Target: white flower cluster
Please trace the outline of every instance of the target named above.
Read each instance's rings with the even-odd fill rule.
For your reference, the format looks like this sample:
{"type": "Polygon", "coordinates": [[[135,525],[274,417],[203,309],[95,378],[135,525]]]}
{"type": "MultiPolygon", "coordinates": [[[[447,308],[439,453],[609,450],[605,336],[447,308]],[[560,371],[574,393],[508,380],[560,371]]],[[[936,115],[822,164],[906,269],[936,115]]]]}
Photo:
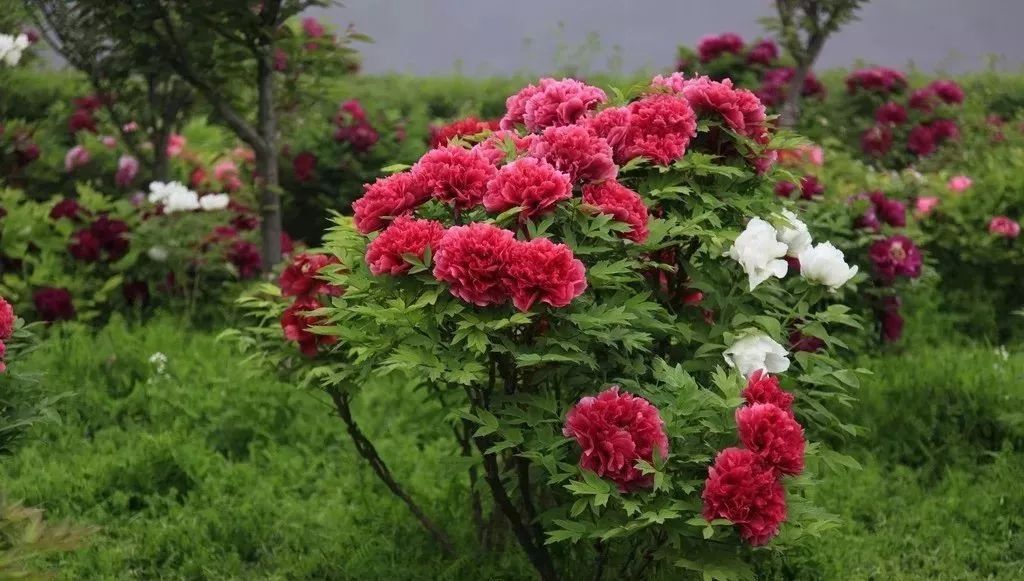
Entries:
{"type": "MultiPolygon", "coordinates": [[[[726,255],[737,261],[748,276],[750,291],[772,276],[782,278],[788,273],[788,264],[783,257],[798,258],[801,276],[806,280],[826,286],[834,292],[856,275],[859,267],[848,265],[841,251],[828,242],[815,245],[805,223],[788,209],[781,212],[788,225],[779,230],[761,218],[753,218],[728,251],[726,255]]],[[[723,353],[726,363],[748,376],[759,369],[770,373],[781,373],[789,368],[788,352],[782,345],[763,333],[742,336],[723,353]]]]}
{"type": "Polygon", "coordinates": [[[24,34],[13,36],[0,33],[0,62],[12,67],[17,65],[20,61],[24,51],[30,44],[28,37],[24,34]]]}
{"type": "Polygon", "coordinates": [[[149,359],[149,363],[153,365],[157,374],[161,375],[165,373],[168,360],[167,356],[161,352],[154,352],[149,359]]]}
{"type": "Polygon", "coordinates": [[[183,211],[192,211],[200,209],[207,211],[215,211],[227,208],[230,202],[229,194],[208,194],[201,197],[195,192],[178,182],[165,183],[161,182],[151,182],[148,198],[150,203],[162,203],[167,214],[183,211]]]}

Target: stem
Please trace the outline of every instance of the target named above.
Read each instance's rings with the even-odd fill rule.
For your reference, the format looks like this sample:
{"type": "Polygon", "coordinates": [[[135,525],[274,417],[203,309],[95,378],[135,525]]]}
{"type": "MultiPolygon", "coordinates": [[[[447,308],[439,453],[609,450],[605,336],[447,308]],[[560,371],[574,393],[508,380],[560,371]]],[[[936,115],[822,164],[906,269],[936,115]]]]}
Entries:
{"type": "Polygon", "coordinates": [[[402,500],[420,523],[434,538],[446,556],[451,557],[455,555],[454,547],[447,534],[431,520],[397,482],[373,445],[361,430],[352,415],[349,397],[336,388],[330,388],[328,392],[334,404],[339,416],[343,421],[358,453],[369,462],[374,472],[390,491],[402,500]]]}

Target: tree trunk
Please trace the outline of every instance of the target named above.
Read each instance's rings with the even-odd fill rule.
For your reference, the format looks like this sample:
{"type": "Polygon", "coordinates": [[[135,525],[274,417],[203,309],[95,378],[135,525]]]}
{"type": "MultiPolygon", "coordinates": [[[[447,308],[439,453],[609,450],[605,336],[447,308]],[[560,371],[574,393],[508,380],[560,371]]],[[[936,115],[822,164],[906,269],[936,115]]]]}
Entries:
{"type": "Polygon", "coordinates": [[[785,101],[780,116],[780,122],[783,127],[792,128],[796,125],[799,119],[800,111],[800,103],[802,95],[803,86],[807,76],[810,67],[808,65],[797,67],[788,87],[785,101]]]}
{"type": "Polygon", "coordinates": [[[167,145],[169,134],[168,130],[161,130],[156,134],[153,145],[154,146],[153,155],[153,181],[167,182],[169,174],[169,157],[167,153],[167,145]]]}
{"type": "Polygon", "coordinates": [[[265,273],[270,271],[281,259],[281,244],[282,224],[278,167],[276,114],[274,110],[274,79],[269,46],[265,48],[259,59],[257,72],[259,85],[258,122],[258,130],[263,144],[255,150],[260,189],[260,212],[262,221],[261,234],[262,239],[261,250],[263,268],[265,273]]]}

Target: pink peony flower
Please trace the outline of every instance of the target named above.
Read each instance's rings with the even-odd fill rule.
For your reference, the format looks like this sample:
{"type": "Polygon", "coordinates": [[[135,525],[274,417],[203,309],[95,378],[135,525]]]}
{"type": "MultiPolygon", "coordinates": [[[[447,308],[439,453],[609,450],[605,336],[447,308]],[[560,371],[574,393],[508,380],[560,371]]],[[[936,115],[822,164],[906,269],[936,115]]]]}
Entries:
{"type": "Polygon", "coordinates": [[[412,265],[404,257],[411,254],[422,261],[428,248],[434,254],[445,231],[444,226],[437,221],[412,219],[407,216],[400,216],[367,246],[365,258],[373,275],[389,274],[393,276],[403,274],[411,269],[412,265]]]}
{"type": "Polygon", "coordinates": [[[622,222],[631,226],[630,231],[618,234],[623,237],[638,243],[643,243],[649,235],[648,226],[649,217],[647,208],[639,194],[627,188],[613,179],[599,183],[586,185],[583,189],[583,203],[596,207],[601,213],[612,215],[616,221],[622,222]]]}
{"type": "Polygon", "coordinates": [[[965,175],[958,175],[949,179],[947,186],[950,191],[957,193],[962,193],[971,187],[973,182],[971,178],[965,175]]]}
{"type": "Polygon", "coordinates": [[[467,209],[479,205],[482,201],[488,183],[497,173],[496,168],[485,158],[468,150],[453,145],[430,150],[424,154],[411,170],[412,174],[427,193],[436,199],[460,209],[467,209]]]}
{"type": "Polygon", "coordinates": [[[907,113],[903,106],[895,102],[887,102],[879,107],[876,111],[875,116],[876,121],[881,124],[900,125],[906,122],[908,118],[907,113]]]}
{"type": "Polygon", "coordinates": [[[449,228],[438,243],[434,261],[433,273],[436,279],[448,283],[452,294],[465,301],[480,306],[504,304],[510,298],[506,282],[506,258],[516,242],[513,232],[483,223],[473,223],[468,225],[449,228]]]}
{"type": "Polygon", "coordinates": [[[131,121],[126,123],[122,126],[122,130],[126,133],[132,133],[138,130],[139,126],[138,123],[134,121],[131,121]]]}
{"type": "Polygon", "coordinates": [[[571,249],[563,244],[556,244],[545,238],[537,238],[526,242],[517,242],[512,245],[506,257],[506,286],[516,308],[525,312],[538,300],[557,308],[565,307],[575,298],[583,293],[587,286],[584,264],[574,257],[571,249]]]}
{"type": "Polygon", "coordinates": [[[526,103],[535,95],[542,91],[541,87],[533,85],[528,85],[515,94],[506,98],[506,113],[499,122],[500,129],[507,130],[515,130],[516,126],[525,122],[526,103]]]}
{"type": "Polygon", "coordinates": [[[0,297],[0,341],[7,341],[12,335],[16,319],[13,308],[5,298],[0,297]]]}
{"type": "Polygon", "coordinates": [[[447,125],[439,127],[431,127],[429,139],[431,148],[441,147],[448,145],[449,141],[457,137],[471,137],[486,132],[499,130],[498,121],[483,121],[479,120],[474,117],[468,117],[453,122],[447,125]]]}
{"type": "Polygon", "coordinates": [[[184,136],[177,134],[171,134],[168,138],[166,148],[166,152],[168,156],[173,158],[179,156],[185,148],[187,141],[184,136]]]}
{"type": "Polygon", "coordinates": [[[793,395],[781,389],[778,379],[763,370],[757,370],[748,378],[747,385],[742,394],[748,405],[763,404],[772,404],[792,415],[792,406],[794,399],[793,395]]]}
{"type": "Polygon", "coordinates": [[[620,391],[618,386],[613,386],[594,397],[584,397],[568,412],[563,430],[565,436],[576,440],[582,449],[580,467],[615,482],[622,492],[650,487],[653,483],[653,476],[643,474],[636,466],[637,461],[653,462],[655,453],[661,458],[667,457],[669,445],[664,424],[657,409],[648,400],[620,391]]]}
{"type": "Polygon", "coordinates": [[[803,429],[791,413],[771,403],[757,403],[738,408],[735,415],[740,438],[745,447],[755,453],[768,465],[782,474],[791,475],[801,474],[804,467],[804,456],[806,444],[803,429]]]}
{"type": "Polygon", "coordinates": [[[991,219],[989,223],[988,230],[992,234],[1008,238],[1016,238],[1020,235],[1021,227],[1019,223],[1005,216],[996,216],[991,219]]]}
{"type": "Polygon", "coordinates": [[[785,492],[776,474],[752,451],[738,448],[727,448],[719,453],[710,469],[702,495],[704,518],[708,521],[721,518],[727,519],[739,527],[741,537],[752,545],[764,545],[778,534],[781,523],[786,520],[785,492]]]}
{"type": "Polygon", "coordinates": [[[130,186],[137,176],[139,168],[139,161],[130,155],[122,155],[118,161],[118,168],[115,174],[115,184],[121,188],[126,188],[130,186]]]}
{"type": "Polygon", "coordinates": [[[239,178],[239,171],[237,166],[233,161],[227,160],[216,164],[213,169],[214,178],[220,183],[224,190],[231,192],[237,191],[241,186],[241,182],[239,178]]]}
{"type": "Polygon", "coordinates": [[[613,158],[616,163],[626,163],[626,151],[629,144],[631,113],[627,107],[609,107],[587,118],[586,125],[600,137],[605,139],[613,151],[613,158]]]}
{"type": "Polygon", "coordinates": [[[372,184],[366,184],[364,195],[352,204],[354,221],[358,230],[364,234],[384,228],[392,219],[410,212],[425,201],[430,196],[414,173],[402,172],[384,178],[380,178],[372,184]]]}
{"type": "Polygon", "coordinates": [[[90,153],[81,145],[77,145],[68,150],[65,156],[64,161],[65,170],[70,173],[76,169],[88,164],[91,159],[90,153]]]}
{"type": "Polygon", "coordinates": [[[280,322],[285,338],[289,341],[297,343],[302,353],[309,358],[317,355],[319,345],[334,345],[339,339],[335,336],[316,334],[310,331],[310,327],[326,324],[327,320],[307,313],[323,307],[315,297],[305,296],[297,298],[293,304],[286,309],[282,315],[280,322]]]}
{"type": "Polygon", "coordinates": [[[752,92],[742,89],[735,89],[729,79],[720,82],[704,77],[683,82],[682,93],[693,109],[698,115],[715,114],[719,115],[733,131],[751,138],[762,138],[766,132],[766,108],[752,92]]]}
{"type": "Polygon", "coordinates": [[[523,208],[519,215],[521,221],[554,211],[558,203],[572,197],[572,185],[568,175],[559,171],[543,160],[528,157],[516,160],[500,169],[495,177],[488,183],[483,203],[488,212],[499,213],[515,207],[523,208]]]}
{"type": "Polygon", "coordinates": [[[897,275],[909,278],[920,277],[922,265],[922,256],[920,251],[908,237],[901,235],[895,235],[885,239],[876,241],[869,249],[869,257],[873,263],[876,271],[882,281],[890,285],[897,275]]]}
{"type": "Polygon", "coordinates": [[[307,17],[302,19],[302,25],[303,31],[308,38],[320,38],[326,33],[324,26],[315,18],[311,17],[307,17]]]}
{"type": "Polygon", "coordinates": [[[672,94],[654,94],[630,103],[630,132],[625,151],[625,158],[647,157],[659,165],[668,165],[684,156],[689,140],[696,135],[696,115],[686,99],[672,94]]]}
{"type": "Polygon", "coordinates": [[[742,53],[744,46],[743,39],[738,35],[734,33],[724,33],[716,36],[712,35],[702,37],[698,43],[697,50],[699,58],[702,63],[706,63],[714,60],[726,54],[738,55],[742,53]]]}
{"type": "Polygon", "coordinates": [[[523,121],[528,131],[537,132],[549,127],[573,125],[589,111],[607,100],[607,96],[601,89],[587,85],[574,79],[563,79],[559,81],[547,78],[540,81],[539,89],[526,100],[524,108],[523,121]]]}
{"type": "Polygon", "coordinates": [[[919,196],[915,203],[915,216],[920,219],[925,217],[932,213],[932,212],[940,203],[940,198],[933,196],[919,196]]]}
{"type": "Polygon", "coordinates": [[[494,132],[470,150],[483,157],[496,166],[504,165],[508,153],[512,153],[517,156],[526,153],[539,136],[532,134],[522,136],[512,130],[499,130],[494,132]],[[511,152],[506,151],[507,144],[511,144],[511,152]]]}
{"type": "Polygon", "coordinates": [[[583,126],[576,125],[561,127],[550,127],[544,130],[540,137],[530,145],[529,155],[544,160],[558,170],[567,174],[572,182],[580,181],[585,182],[612,179],[617,175],[618,169],[614,162],[612,149],[605,140],[599,137],[591,130],[583,126]]]}
{"type": "Polygon", "coordinates": [[[340,264],[339,260],[335,257],[322,254],[301,253],[296,256],[279,277],[279,284],[282,296],[293,296],[298,297],[325,294],[331,296],[338,296],[342,294],[342,289],[327,282],[320,278],[321,271],[328,266],[340,264]]]}

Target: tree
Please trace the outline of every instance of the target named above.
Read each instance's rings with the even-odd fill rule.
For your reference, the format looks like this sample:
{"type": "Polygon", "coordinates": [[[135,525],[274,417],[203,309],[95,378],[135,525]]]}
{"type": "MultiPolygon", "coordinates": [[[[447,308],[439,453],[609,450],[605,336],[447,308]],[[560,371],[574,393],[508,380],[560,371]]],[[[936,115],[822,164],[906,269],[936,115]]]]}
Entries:
{"type": "Polygon", "coordinates": [[[856,11],[869,0],[776,0],[777,18],[771,18],[766,21],[766,26],[776,34],[781,44],[794,60],[796,72],[790,81],[781,114],[782,125],[792,126],[799,120],[801,92],[805,79],[821,52],[827,39],[844,25],[856,19],[856,11]]]}

